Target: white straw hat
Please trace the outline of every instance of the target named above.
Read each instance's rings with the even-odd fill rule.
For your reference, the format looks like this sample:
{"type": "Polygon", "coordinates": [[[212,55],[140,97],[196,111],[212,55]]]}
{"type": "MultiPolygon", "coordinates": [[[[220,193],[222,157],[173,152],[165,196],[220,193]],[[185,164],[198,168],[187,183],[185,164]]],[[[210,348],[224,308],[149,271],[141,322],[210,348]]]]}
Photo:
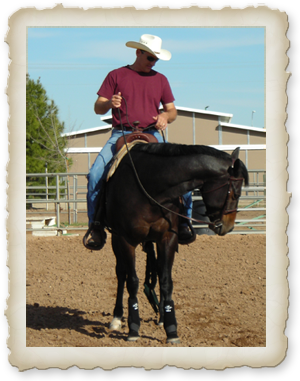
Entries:
{"type": "Polygon", "coordinates": [[[170,52],[164,49],[161,49],[162,42],[161,38],[158,37],[153,35],[145,34],[143,35],[142,35],[139,42],[130,41],[126,43],[126,46],[129,47],[146,51],[152,54],[158,58],[162,60],[170,60],[171,56],[170,52]]]}

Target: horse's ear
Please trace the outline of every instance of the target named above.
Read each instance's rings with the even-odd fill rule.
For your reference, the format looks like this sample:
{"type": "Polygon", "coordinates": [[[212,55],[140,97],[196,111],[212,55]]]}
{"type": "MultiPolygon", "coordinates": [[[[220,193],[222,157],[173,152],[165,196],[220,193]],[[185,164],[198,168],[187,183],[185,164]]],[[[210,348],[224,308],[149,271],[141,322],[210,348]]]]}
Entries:
{"type": "Polygon", "coordinates": [[[231,156],[233,160],[233,163],[239,156],[240,147],[238,147],[232,152],[231,156]]]}
{"type": "Polygon", "coordinates": [[[232,164],[231,167],[234,168],[236,160],[237,160],[239,155],[240,147],[238,147],[232,152],[231,156],[232,160],[232,164]]]}

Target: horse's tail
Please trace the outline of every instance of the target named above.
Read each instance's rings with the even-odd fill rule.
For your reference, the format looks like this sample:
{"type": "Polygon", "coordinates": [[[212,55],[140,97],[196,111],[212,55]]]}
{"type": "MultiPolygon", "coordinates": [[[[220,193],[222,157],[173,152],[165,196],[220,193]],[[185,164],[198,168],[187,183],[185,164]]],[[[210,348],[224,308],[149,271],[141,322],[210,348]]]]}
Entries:
{"type": "Polygon", "coordinates": [[[155,313],[157,313],[159,304],[155,291],[155,287],[157,282],[157,263],[154,248],[153,242],[147,242],[143,244],[143,251],[147,253],[146,269],[146,273],[144,287],[144,292],[147,298],[155,313]]]}

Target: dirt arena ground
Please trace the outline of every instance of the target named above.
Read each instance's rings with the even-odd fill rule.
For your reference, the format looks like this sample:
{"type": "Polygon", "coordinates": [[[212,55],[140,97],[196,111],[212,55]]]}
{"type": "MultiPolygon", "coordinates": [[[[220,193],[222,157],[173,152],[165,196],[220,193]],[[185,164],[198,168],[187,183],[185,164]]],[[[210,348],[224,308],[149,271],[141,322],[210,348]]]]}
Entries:
{"type": "MultiPolygon", "coordinates": [[[[139,246],[137,250],[137,271],[141,282],[138,296],[141,322],[140,339],[134,343],[126,341],[127,331],[127,290],[124,296],[125,313],[121,332],[110,331],[108,327],[112,317],[116,293],[115,259],[111,247],[109,235],[106,246],[99,252],[88,251],[82,244],[82,231],[79,236],[73,235],[57,237],[37,237],[27,234],[27,346],[34,347],[167,347],[165,331],[157,325],[158,318],[148,303],[143,291],[143,284],[145,273],[145,255],[139,246]]],[[[202,235],[190,246],[180,246],[175,258],[173,269],[174,292],[173,297],[175,304],[179,335],[182,347],[262,347],[266,345],[266,235],[228,235],[224,237],[202,235]]]]}

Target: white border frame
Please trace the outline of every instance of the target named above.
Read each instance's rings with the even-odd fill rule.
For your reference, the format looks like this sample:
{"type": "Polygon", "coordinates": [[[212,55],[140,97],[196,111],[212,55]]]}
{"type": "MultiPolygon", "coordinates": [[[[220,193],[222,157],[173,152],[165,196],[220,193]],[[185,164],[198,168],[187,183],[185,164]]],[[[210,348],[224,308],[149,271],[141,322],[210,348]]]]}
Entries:
{"type": "Polygon", "coordinates": [[[290,195],[286,192],[287,172],[287,143],[288,137],[284,125],[286,117],[285,109],[287,100],[285,90],[289,75],[285,72],[288,62],[286,54],[289,44],[285,34],[288,27],[286,14],[266,7],[239,9],[224,8],[220,12],[205,8],[192,7],[180,10],[153,8],[147,11],[138,11],[130,7],[113,11],[106,9],[83,10],[79,9],[65,9],[60,5],[51,10],[23,9],[12,16],[7,41],[10,46],[10,54],[11,58],[9,86],[8,90],[11,114],[9,123],[10,139],[10,156],[8,182],[10,187],[9,196],[9,216],[7,227],[10,234],[9,239],[10,294],[6,314],[10,327],[10,336],[7,343],[11,350],[10,363],[22,370],[36,367],[40,369],[55,367],[65,369],[75,364],[79,367],[89,369],[99,366],[106,370],[121,366],[143,367],[147,369],[160,369],[168,364],[186,369],[191,368],[221,369],[246,365],[256,367],[277,365],[284,359],[287,347],[287,339],[284,333],[288,302],[287,266],[288,266],[286,237],[287,215],[286,210],[290,195]],[[24,303],[25,277],[26,237],[24,225],[26,218],[24,204],[25,179],[24,150],[24,118],[25,114],[24,101],[21,105],[19,100],[24,99],[26,75],[24,76],[26,51],[26,25],[59,25],[63,18],[64,26],[79,25],[118,25],[121,20],[130,26],[149,25],[157,19],[157,26],[179,26],[188,19],[189,26],[225,26],[246,25],[266,26],[267,65],[266,72],[267,179],[267,208],[271,213],[267,212],[267,348],[142,348],[98,348],[26,348],[25,307],[24,303]]]}

